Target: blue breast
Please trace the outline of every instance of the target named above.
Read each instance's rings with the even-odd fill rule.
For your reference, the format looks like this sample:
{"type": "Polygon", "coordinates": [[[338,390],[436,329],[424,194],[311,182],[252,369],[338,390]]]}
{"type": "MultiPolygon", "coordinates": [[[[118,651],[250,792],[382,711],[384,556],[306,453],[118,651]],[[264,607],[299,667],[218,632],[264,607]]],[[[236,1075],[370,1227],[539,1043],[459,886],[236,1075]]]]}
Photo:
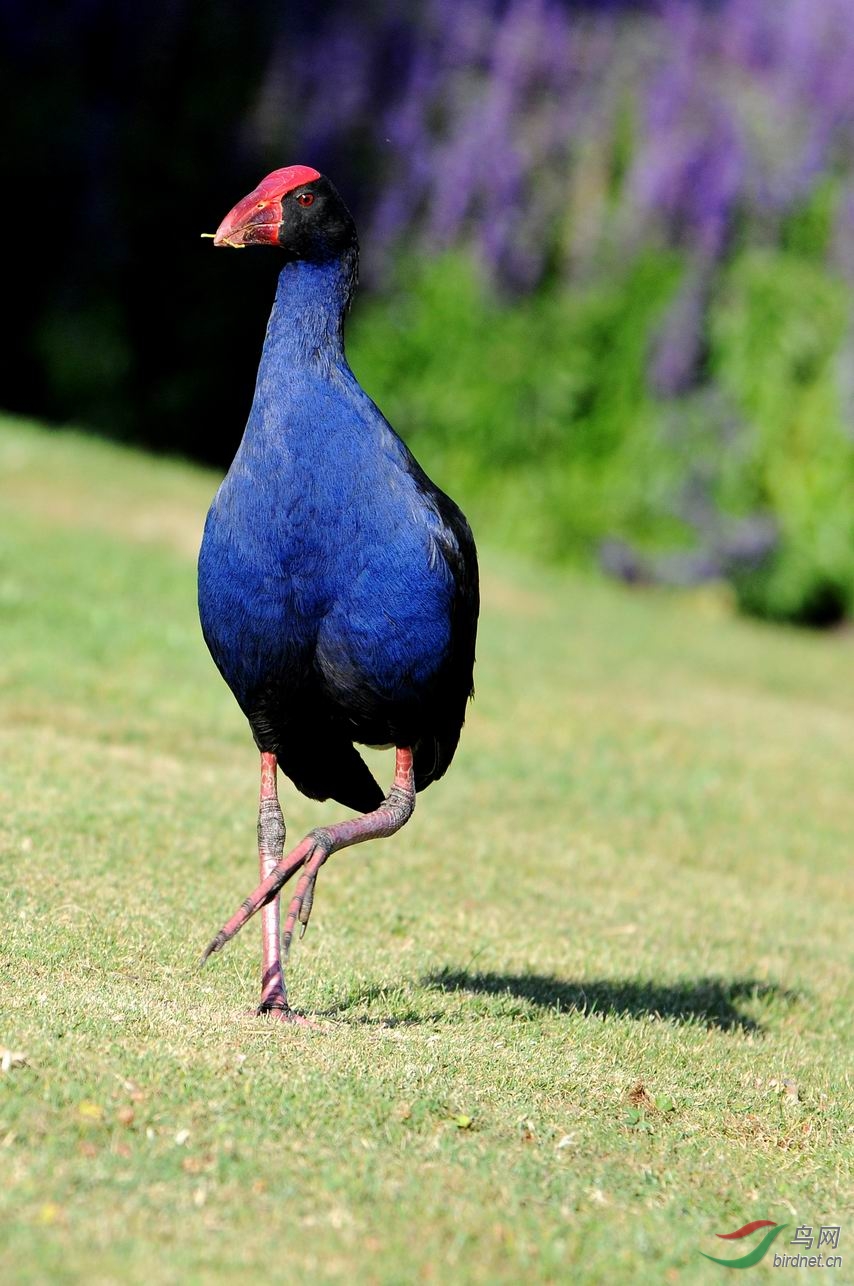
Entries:
{"type": "Polygon", "coordinates": [[[240,448],[209,512],[199,561],[199,604],[204,634],[216,662],[245,710],[259,688],[272,683],[295,694],[319,674],[342,696],[361,687],[386,702],[415,700],[441,665],[449,645],[453,582],[442,552],[443,524],[423,489],[409,453],[355,379],[344,358],[340,324],[342,264],[312,265],[301,263],[284,268],[268,329],[251,414],[240,448]]]}

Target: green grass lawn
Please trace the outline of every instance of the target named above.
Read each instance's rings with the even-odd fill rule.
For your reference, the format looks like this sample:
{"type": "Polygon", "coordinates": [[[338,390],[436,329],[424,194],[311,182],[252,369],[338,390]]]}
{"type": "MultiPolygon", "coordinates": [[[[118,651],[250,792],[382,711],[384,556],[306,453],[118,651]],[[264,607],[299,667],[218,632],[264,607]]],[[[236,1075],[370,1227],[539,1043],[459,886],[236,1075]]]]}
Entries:
{"type": "MultiPolygon", "coordinates": [[[[395,838],[334,857],[321,875],[310,931],[292,953],[291,1000],[326,1024],[313,1032],[246,1017],[257,990],[260,930],[256,922],[200,972],[200,950],[255,883],[256,754],[240,713],[208,657],[196,622],[194,558],[214,475],[86,439],[7,422],[0,429],[0,1046],[26,1057],[0,1072],[0,1278],[5,1282],[355,1281],[360,1282],[718,1282],[722,1272],[698,1253],[735,1257],[753,1245],[714,1237],[762,1217],[790,1225],[773,1246],[789,1254],[796,1225],[840,1225],[844,1268],[820,1279],[854,1280],[851,945],[854,748],[854,646],[851,635],[813,636],[733,620],[719,597],[643,595],[484,554],[484,602],[475,701],[452,772],[422,797],[412,823],[395,838]]],[[[291,842],[341,809],[307,802],[285,783],[281,794],[291,842]]],[[[384,784],[393,770],[388,753],[375,761],[384,784]]],[[[771,1253],[750,1280],[772,1280],[771,1253]]]]}

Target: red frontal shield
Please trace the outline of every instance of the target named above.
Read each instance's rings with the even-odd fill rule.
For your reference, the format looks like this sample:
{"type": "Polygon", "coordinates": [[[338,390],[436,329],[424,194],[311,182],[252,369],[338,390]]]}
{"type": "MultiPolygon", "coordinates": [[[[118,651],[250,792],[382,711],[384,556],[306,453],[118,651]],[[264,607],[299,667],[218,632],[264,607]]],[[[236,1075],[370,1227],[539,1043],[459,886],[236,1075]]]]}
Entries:
{"type": "Polygon", "coordinates": [[[282,200],[287,193],[321,177],[320,173],[311,167],[297,165],[281,168],[270,173],[225,216],[214,237],[214,245],[238,248],[252,244],[275,244],[283,217],[282,200]]]}

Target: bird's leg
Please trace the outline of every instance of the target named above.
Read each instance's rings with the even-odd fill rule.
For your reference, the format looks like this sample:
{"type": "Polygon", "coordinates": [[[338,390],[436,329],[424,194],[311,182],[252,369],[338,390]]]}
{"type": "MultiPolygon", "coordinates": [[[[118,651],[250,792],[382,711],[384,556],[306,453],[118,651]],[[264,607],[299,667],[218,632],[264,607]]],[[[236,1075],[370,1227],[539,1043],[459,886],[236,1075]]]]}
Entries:
{"type": "Polygon", "coordinates": [[[310,832],[292,852],[278,862],[211,942],[203,955],[202,962],[225,945],[259,909],[265,908],[277,897],[279,890],[300,868],[304,868],[289,908],[283,936],[283,948],[286,959],[297,920],[306,925],[311,911],[315,882],[320,868],[333,852],[370,839],[391,836],[410,819],[415,806],[415,789],[412,750],[398,747],[394,782],[386,798],[378,809],[370,813],[310,832]]]}
{"type": "Polygon", "coordinates": [[[303,935],[308,924],[313,904],[316,881],[319,870],[333,852],[373,838],[382,838],[392,835],[408,821],[415,807],[415,794],[412,749],[397,749],[394,783],[380,808],[371,813],[326,827],[315,829],[312,833],[314,842],[312,851],[307,855],[286,917],[282,941],[284,958],[287,960],[297,919],[301,923],[303,935]]]}
{"type": "MultiPolygon", "coordinates": [[[[277,762],[275,754],[262,752],[259,811],[257,832],[261,881],[265,879],[281,860],[286,836],[286,829],[277,794],[277,762]]],[[[285,1013],[289,1012],[280,952],[280,906],[278,897],[274,897],[262,910],[262,967],[261,1000],[256,1013],[265,1014],[274,1011],[285,1013]]]]}

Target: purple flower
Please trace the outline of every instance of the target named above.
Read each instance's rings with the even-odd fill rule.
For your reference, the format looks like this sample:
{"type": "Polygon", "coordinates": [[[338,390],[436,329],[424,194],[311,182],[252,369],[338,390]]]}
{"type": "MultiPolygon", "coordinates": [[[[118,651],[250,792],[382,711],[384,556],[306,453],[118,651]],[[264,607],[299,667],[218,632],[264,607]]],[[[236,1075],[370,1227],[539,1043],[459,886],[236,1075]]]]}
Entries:
{"type": "Polygon", "coordinates": [[[734,236],[775,237],[785,216],[800,209],[831,170],[854,178],[854,27],[849,0],[724,0],[715,6],[672,0],[648,8],[621,3],[569,8],[558,0],[430,0],[406,19],[389,0],[356,15],[336,1],[309,33],[293,40],[292,19],[284,13],[243,143],[268,158],[299,155],[334,171],[369,231],[378,269],[402,244],[429,251],[463,242],[473,245],[497,280],[517,290],[532,290],[550,268],[562,275],[592,275],[603,252],[628,257],[651,239],[686,252],[691,261],[714,261],[726,252],[734,236]]]}

